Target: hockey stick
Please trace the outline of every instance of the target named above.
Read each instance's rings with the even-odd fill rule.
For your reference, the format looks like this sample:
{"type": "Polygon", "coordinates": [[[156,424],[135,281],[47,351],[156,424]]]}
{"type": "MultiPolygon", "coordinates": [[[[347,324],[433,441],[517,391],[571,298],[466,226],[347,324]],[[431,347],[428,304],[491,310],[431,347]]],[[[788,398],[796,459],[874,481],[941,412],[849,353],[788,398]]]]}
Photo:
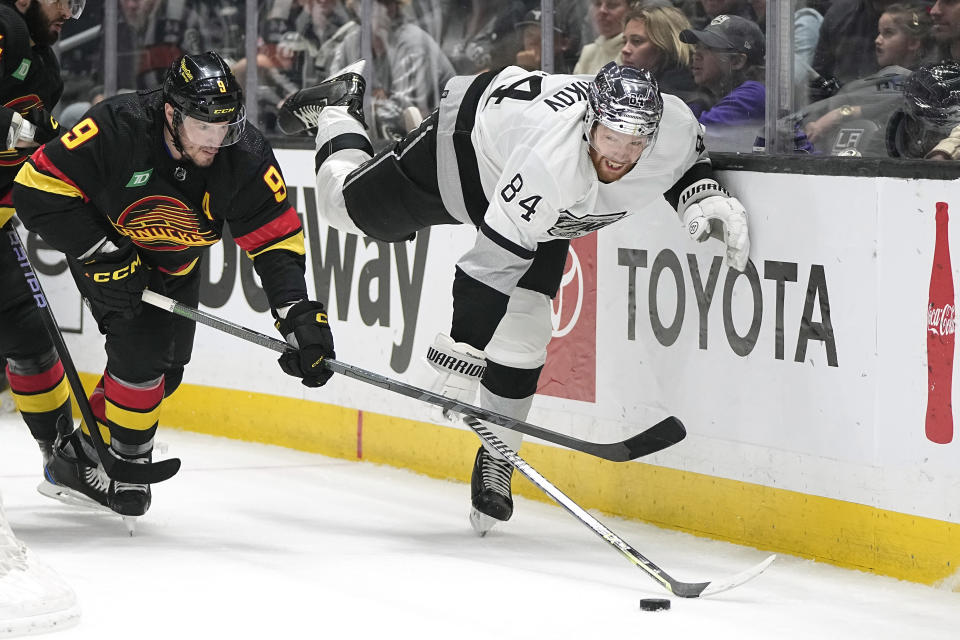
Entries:
{"type": "Polygon", "coordinates": [[[111,478],[118,481],[139,484],[150,484],[167,480],[178,472],[181,462],[178,458],[172,458],[153,463],[144,464],[131,462],[116,456],[105,443],[78,374],[38,278],[32,268],[25,248],[11,219],[5,227],[11,248],[27,282],[44,325],[54,344],[84,423],[88,425],[91,438],[105,472],[111,478]]]}
{"type": "MultiPolygon", "coordinates": [[[[648,429],[623,441],[611,443],[597,443],[582,440],[546,429],[468,404],[332,359],[326,359],[325,364],[333,371],[363,382],[461,414],[485,421],[574,450],[612,461],[622,462],[648,455],[677,443],[685,437],[686,432],[681,422],[673,416],[667,417],[648,429]]],[[[178,315],[281,353],[291,348],[287,343],[188,306],[149,290],[144,290],[142,301],[178,315]]]]}
{"type": "Polygon", "coordinates": [[[693,598],[713,595],[736,587],[758,576],[776,559],[773,554],[760,563],[725,580],[691,583],[676,580],[644,556],[577,504],[534,469],[516,453],[506,446],[500,439],[472,417],[466,417],[465,422],[477,435],[505,458],[532,483],[563,507],[570,513],[670,592],[680,597],[693,598]]]}

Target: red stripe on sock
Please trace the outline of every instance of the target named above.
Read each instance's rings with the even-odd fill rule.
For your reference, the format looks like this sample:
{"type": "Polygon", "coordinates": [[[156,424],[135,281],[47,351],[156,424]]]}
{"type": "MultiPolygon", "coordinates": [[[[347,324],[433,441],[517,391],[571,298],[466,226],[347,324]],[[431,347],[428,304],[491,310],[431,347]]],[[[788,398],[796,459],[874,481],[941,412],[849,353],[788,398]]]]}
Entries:
{"type": "Polygon", "coordinates": [[[108,374],[104,375],[104,395],[109,398],[112,403],[122,408],[139,411],[149,411],[159,405],[163,398],[164,386],[163,377],[155,387],[145,389],[127,386],[119,382],[108,374]]]}
{"type": "Polygon", "coordinates": [[[13,391],[19,394],[31,394],[50,390],[57,386],[64,377],[64,371],[59,358],[56,363],[47,371],[33,375],[18,375],[11,372],[8,364],[6,371],[10,386],[13,391]]]}

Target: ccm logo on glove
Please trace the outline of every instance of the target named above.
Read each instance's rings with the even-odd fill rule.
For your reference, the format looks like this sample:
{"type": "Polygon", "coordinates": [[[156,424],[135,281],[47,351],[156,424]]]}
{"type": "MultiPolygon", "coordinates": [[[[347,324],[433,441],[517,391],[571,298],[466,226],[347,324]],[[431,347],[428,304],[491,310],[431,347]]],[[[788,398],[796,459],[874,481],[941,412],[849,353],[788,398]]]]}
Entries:
{"type": "Polygon", "coordinates": [[[134,261],[130,264],[113,271],[109,271],[86,273],[87,277],[92,277],[95,282],[102,283],[114,280],[121,280],[136,273],[142,266],[141,258],[138,254],[134,261]]]}

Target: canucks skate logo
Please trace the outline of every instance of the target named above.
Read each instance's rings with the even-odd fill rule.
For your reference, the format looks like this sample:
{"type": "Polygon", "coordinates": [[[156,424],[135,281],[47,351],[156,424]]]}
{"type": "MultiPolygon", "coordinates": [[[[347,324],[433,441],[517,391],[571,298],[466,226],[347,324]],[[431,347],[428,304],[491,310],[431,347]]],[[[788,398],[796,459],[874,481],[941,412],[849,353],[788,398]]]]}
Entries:
{"type": "Polygon", "coordinates": [[[570,239],[586,235],[618,221],[627,215],[626,211],[609,214],[589,215],[579,219],[566,210],[561,210],[558,220],[548,232],[551,236],[570,239]]]}
{"type": "Polygon", "coordinates": [[[220,234],[214,230],[209,228],[201,229],[199,219],[192,209],[180,200],[167,196],[154,195],[140,199],[125,208],[114,224],[120,233],[130,238],[138,246],[159,251],[175,251],[194,246],[204,246],[216,243],[220,238],[220,234]]]}

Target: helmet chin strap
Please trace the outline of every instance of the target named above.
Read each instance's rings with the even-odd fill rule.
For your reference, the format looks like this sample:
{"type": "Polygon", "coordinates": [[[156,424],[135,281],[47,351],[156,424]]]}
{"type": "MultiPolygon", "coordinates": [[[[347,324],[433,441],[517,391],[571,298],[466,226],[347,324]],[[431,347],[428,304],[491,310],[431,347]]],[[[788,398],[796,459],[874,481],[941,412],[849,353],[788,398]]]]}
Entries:
{"type": "Polygon", "coordinates": [[[177,152],[183,156],[187,155],[184,149],[179,133],[179,125],[183,122],[178,108],[174,107],[173,120],[173,126],[165,117],[164,120],[165,127],[170,134],[177,152]]]}

